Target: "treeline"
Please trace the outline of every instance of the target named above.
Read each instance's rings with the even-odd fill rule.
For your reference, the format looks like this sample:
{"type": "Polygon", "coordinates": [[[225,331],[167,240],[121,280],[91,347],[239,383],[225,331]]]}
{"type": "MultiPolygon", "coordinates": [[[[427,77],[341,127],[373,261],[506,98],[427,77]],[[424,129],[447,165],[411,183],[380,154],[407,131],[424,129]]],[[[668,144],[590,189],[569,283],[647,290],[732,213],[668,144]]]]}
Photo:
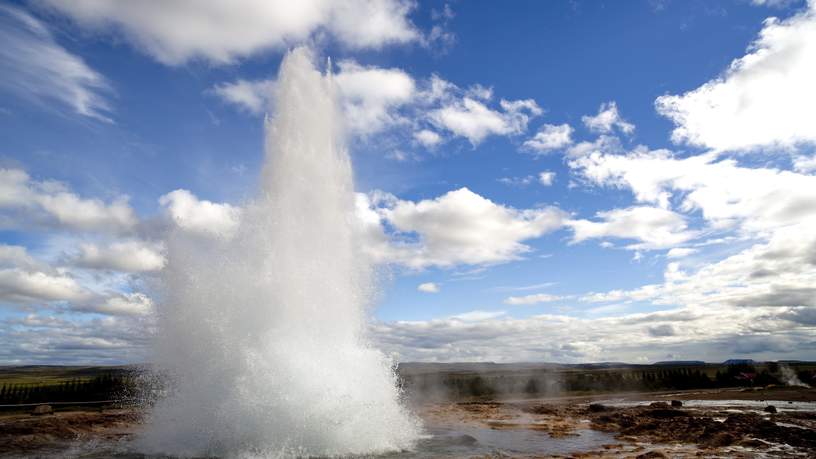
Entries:
{"type": "Polygon", "coordinates": [[[123,375],[103,374],[90,379],[74,379],[55,384],[3,384],[0,388],[0,404],[4,405],[34,403],[69,402],[81,402],[114,400],[126,397],[133,390],[132,378],[123,375]]]}
{"type": "MultiPolygon", "coordinates": [[[[410,396],[455,398],[474,397],[492,397],[507,394],[538,396],[548,396],[566,393],[584,393],[699,389],[727,387],[762,387],[774,384],[783,386],[787,381],[777,365],[771,364],[759,370],[750,363],[724,366],[711,375],[711,369],[687,367],[651,367],[643,370],[629,369],[618,369],[587,371],[494,372],[484,373],[431,373],[406,375],[401,378],[403,390],[410,396]]],[[[813,370],[797,372],[799,379],[806,382],[814,379],[813,370]]]]}

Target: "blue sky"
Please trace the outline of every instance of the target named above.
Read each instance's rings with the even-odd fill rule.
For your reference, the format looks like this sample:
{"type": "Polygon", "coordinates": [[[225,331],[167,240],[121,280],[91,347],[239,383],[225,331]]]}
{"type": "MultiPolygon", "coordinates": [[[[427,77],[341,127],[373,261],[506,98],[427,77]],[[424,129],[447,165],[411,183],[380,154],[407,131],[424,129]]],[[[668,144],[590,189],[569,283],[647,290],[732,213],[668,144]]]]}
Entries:
{"type": "Polygon", "coordinates": [[[812,357],[816,344],[816,171],[814,114],[816,66],[816,14],[813,3],[792,1],[490,2],[415,3],[399,0],[339,3],[305,2],[301,11],[249,0],[240,12],[221,1],[179,2],[165,9],[138,2],[40,0],[8,3],[0,9],[0,39],[9,44],[0,54],[0,170],[0,321],[0,363],[139,361],[156,307],[150,287],[164,264],[163,234],[171,227],[224,226],[253,194],[263,158],[263,115],[275,109],[271,89],[283,55],[295,45],[309,45],[321,67],[330,56],[347,122],[361,215],[370,225],[370,250],[382,273],[372,334],[383,348],[404,360],[586,361],[812,357]]]}

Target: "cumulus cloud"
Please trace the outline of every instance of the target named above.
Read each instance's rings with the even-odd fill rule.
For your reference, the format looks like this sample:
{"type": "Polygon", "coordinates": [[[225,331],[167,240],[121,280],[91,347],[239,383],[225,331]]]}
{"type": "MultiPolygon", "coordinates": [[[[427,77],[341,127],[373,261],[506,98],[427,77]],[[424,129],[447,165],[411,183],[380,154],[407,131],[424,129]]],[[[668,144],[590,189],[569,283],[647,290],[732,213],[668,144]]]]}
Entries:
{"type": "Polygon", "coordinates": [[[71,230],[121,232],[131,230],[137,223],[137,219],[125,195],[108,204],[98,199],[84,199],[75,194],[62,182],[33,180],[25,171],[18,169],[0,169],[0,227],[11,228],[27,227],[45,227],[71,230]]]}
{"type": "Polygon", "coordinates": [[[341,2],[318,0],[306,0],[295,3],[284,1],[250,0],[237,4],[228,0],[149,2],[138,0],[39,0],[39,3],[70,17],[83,27],[120,33],[130,42],[160,62],[169,65],[179,65],[193,59],[203,59],[215,64],[230,64],[241,58],[272,49],[283,49],[291,45],[306,41],[323,31],[327,32],[344,46],[357,49],[376,48],[391,44],[406,43],[420,39],[420,34],[407,17],[415,4],[404,0],[356,0],[341,2]]]}
{"type": "Polygon", "coordinates": [[[148,315],[152,310],[152,300],[144,293],[122,291],[130,288],[128,284],[139,283],[131,280],[122,285],[122,271],[138,272],[159,267],[164,261],[160,254],[152,252],[153,247],[133,241],[127,241],[102,248],[88,244],[81,246],[81,258],[74,260],[74,267],[60,266],[58,262],[47,263],[32,257],[23,247],[0,245],[0,304],[31,310],[49,309],[56,312],[91,313],[110,315],[148,315]],[[110,273],[89,275],[81,269],[73,269],[84,263],[93,269],[100,268],[120,271],[110,273]]]}
{"type": "Polygon", "coordinates": [[[37,260],[30,255],[25,247],[12,245],[0,244],[0,268],[13,268],[18,267],[30,270],[35,270],[44,269],[45,264],[37,260]]]}
{"type": "Polygon", "coordinates": [[[164,207],[166,213],[179,228],[195,233],[230,237],[237,228],[241,213],[240,209],[226,203],[216,203],[206,200],[201,200],[188,190],[180,189],[161,196],[158,203],[164,207]]]}
{"type": "Polygon", "coordinates": [[[6,316],[0,319],[0,361],[4,364],[77,364],[81,365],[96,364],[104,365],[142,362],[152,329],[146,317],[138,315],[112,316],[89,319],[85,317],[58,317],[42,314],[31,314],[24,316],[6,316]]]}
{"type": "MultiPolygon", "coordinates": [[[[411,101],[415,95],[415,83],[412,77],[400,69],[387,69],[370,66],[366,67],[360,65],[353,61],[340,61],[339,66],[340,71],[333,77],[341,92],[347,122],[351,130],[357,133],[366,134],[377,132],[400,121],[400,117],[396,113],[394,109],[411,101]]],[[[432,137],[428,134],[423,134],[424,140],[434,143],[432,137]]]]}
{"type": "Polygon", "coordinates": [[[73,278],[57,272],[51,273],[36,271],[30,271],[18,268],[0,269],[0,301],[13,304],[28,304],[42,302],[67,301],[78,302],[86,301],[92,298],[92,294],[84,288],[73,278]]]}
{"type": "Polygon", "coordinates": [[[370,228],[369,240],[375,240],[371,247],[378,247],[377,256],[391,262],[418,269],[430,266],[453,266],[459,264],[493,264],[518,259],[531,249],[523,241],[539,237],[560,227],[564,216],[560,210],[550,207],[520,210],[497,204],[465,188],[461,188],[447,193],[435,199],[428,199],[417,202],[401,200],[389,195],[375,194],[370,199],[358,200],[358,212],[370,228]],[[386,247],[385,224],[391,229],[386,247]]]}
{"type": "MultiPolygon", "coordinates": [[[[724,307],[717,309],[688,307],[675,310],[621,315],[616,317],[585,318],[544,314],[521,319],[508,316],[502,312],[494,312],[494,318],[482,313],[478,320],[467,321],[451,317],[420,321],[399,321],[373,324],[373,336],[384,350],[396,353],[400,361],[482,361],[505,362],[538,361],[576,362],[623,361],[627,362],[664,360],[667,353],[684,358],[697,358],[704,354],[707,361],[721,361],[747,349],[745,343],[762,334],[773,334],[775,341],[787,343],[811,342],[813,338],[807,327],[795,324],[778,314],[764,308],[746,309],[724,307]]],[[[756,355],[780,358],[807,358],[809,350],[801,346],[764,346],[757,342],[756,355]]]]}
{"type": "Polygon", "coordinates": [[[597,114],[593,116],[588,115],[582,116],[582,122],[590,131],[607,134],[611,133],[616,128],[626,134],[630,134],[634,132],[635,126],[622,118],[619,113],[616,102],[612,101],[601,104],[597,114]]]}
{"type": "Polygon", "coordinates": [[[257,115],[265,113],[270,109],[269,104],[273,97],[273,93],[275,86],[274,80],[263,80],[249,81],[241,79],[234,82],[222,83],[217,85],[212,88],[212,92],[225,101],[245,110],[251,114],[257,115]]]}
{"type": "Polygon", "coordinates": [[[808,156],[800,155],[795,158],[793,166],[795,171],[802,173],[811,173],[816,172],[816,155],[808,156]]]}
{"type": "Polygon", "coordinates": [[[418,284],[417,290],[421,292],[428,293],[437,293],[441,290],[438,284],[431,282],[426,282],[428,283],[423,283],[419,285],[418,284]]]}
{"type": "MultiPolygon", "coordinates": [[[[402,124],[409,126],[410,122],[399,112],[401,107],[413,103],[416,96],[416,84],[413,78],[402,70],[360,65],[354,61],[346,60],[338,63],[338,71],[332,76],[335,82],[347,125],[352,133],[365,136],[402,124]]],[[[249,81],[240,79],[236,81],[218,84],[211,89],[212,93],[228,103],[234,105],[250,114],[259,115],[267,112],[274,102],[275,80],[259,80],[249,81]]],[[[435,132],[428,130],[419,130],[414,137],[425,146],[433,146],[441,142],[441,137],[435,132]]]]}
{"type": "Polygon", "coordinates": [[[110,115],[111,109],[108,97],[112,91],[109,83],[106,78],[88,66],[82,58],[71,53],[57,43],[52,34],[44,24],[23,10],[15,7],[5,5],[0,7],[0,40],[3,44],[0,48],[0,72],[3,76],[0,80],[0,88],[26,99],[47,107],[55,106],[69,110],[81,115],[111,123],[110,115]]]}
{"type": "Polygon", "coordinates": [[[523,143],[523,147],[537,153],[545,153],[566,147],[573,143],[571,136],[573,132],[573,128],[567,124],[556,125],[544,124],[534,136],[523,143]]]}
{"type": "Polygon", "coordinates": [[[538,177],[538,181],[541,185],[546,186],[550,186],[553,184],[555,177],[555,172],[549,171],[544,171],[539,173],[538,177]]]}
{"type": "Polygon", "coordinates": [[[124,240],[102,246],[95,244],[86,243],[80,245],[79,252],[72,261],[78,266],[95,269],[112,270],[135,273],[161,270],[166,263],[161,244],[147,242],[135,240],[124,240]]]}
{"type": "Polygon", "coordinates": [[[418,131],[413,134],[414,139],[422,145],[426,147],[430,148],[434,147],[442,142],[442,137],[437,133],[431,130],[427,129],[423,129],[418,131]]]}
{"type": "Polygon", "coordinates": [[[733,61],[723,75],[706,83],[698,88],[681,95],[665,95],[658,98],[655,103],[658,112],[672,120],[676,126],[672,134],[672,141],[721,150],[747,150],[766,147],[792,148],[799,144],[816,142],[816,133],[811,122],[816,116],[816,97],[812,82],[816,80],[816,2],[809,2],[805,10],[785,20],[774,18],[767,19],[758,37],[750,46],[746,55],[733,61]]]}
{"type": "Polygon", "coordinates": [[[104,300],[97,303],[81,304],[75,310],[83,312],[90,312],[114,315],[125,315],[142,316],[150,314],[153,310],[153,302],[149,297],[142,293],[132,293],[116,294],[104,300]]]}
{"type": "MultiPolygon", "coordinates": [[[[340,61],[333,78],[338,90],[339,101],[345,116],[347,126],[352,134],[363,137],[386,132],[412,137],[417,143],[427,148],[433,148],[454,136],[465,138],[475,146],[491,135],[512,136],[524,133],[531,119],[544,112],[533,99],[513,100],[500,99],[497,104],[492,102],[493,90],[477,84],[464,89],[435,75],[427,79],[417,79],[401,69],[364,66],[352,60],[340,61]]],[[[238,81],[216,85],[210,91],[225,101],[252,114],[260,114],[274,102],[274,80],[238,81]]]]}
{"type": "Polygon", "coordinates": [[[535,294],[521,296],[510,296],[504,300],[504,304],[513,305],[529,305],[550,302],[558,301],[562,299],[562,297],[543,293],[535,294]]]}
{"type": "Polygon", "coordinates": [[[716,156],[709,154],[677,159],[671,152],[664,150],[651,151],[641,146],[626,154],[608,154],[601,150],[595,150],[569,161],[570,167],[593,184],[631,189],[637,201],[656,204],[662,208],[669,208],[674,197],[680,199],[678,208],[684,212],[700,211],[703,217],[712,227],[720,229],[737,228],[750,233],[761,232],[787,225],[799,223],[805,217],[816,215],[816,177],[772,168],[744,168],[732,159],[718,160],[716,156]]]}
{"type": "Polygon", "coordinates": [[[529,120],[533,117],[540,115],[542,111],[532,99],[511,101],[500,100],[501,110],[495,110],[488,107],[483,103],[470,97],[464,97],[463,99],[455,101],[431,112],[429,116],[433,123],[439,127],[446,129],[456,135],[467,138],[474,146],[480,144],[488,135],[513,135],[522,133],[526,130],[529,120]]]}
{"type": "Polygon", "coordinates": [[[613,237],[640,241],[627,247],[634,249],[656,249],[672,247],[685,242],[695,237],[696,232],[688,230],[686,221],[682,216],[672,211],[656,207],[638,206],[629,208],[598,212],[597,217],[602,221],[578,220],[570,220],[565,223],[574,230],[573,242],[580,242],[588,239],[613,237]]]}

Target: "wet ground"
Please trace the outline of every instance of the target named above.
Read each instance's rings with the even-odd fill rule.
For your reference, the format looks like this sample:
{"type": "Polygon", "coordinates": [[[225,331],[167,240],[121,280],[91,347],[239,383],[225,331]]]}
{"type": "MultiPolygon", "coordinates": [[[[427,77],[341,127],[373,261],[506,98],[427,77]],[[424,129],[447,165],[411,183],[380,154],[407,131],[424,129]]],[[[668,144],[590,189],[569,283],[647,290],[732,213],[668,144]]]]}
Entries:
{"type": "MultiPolygon", "coordinates": [[[[799,388],[715,390],[520,400],[516,399],[426,403],[417,405],[415,409],[425,422],[427,433],[414,450],[387,455],[394,458],[467,457],[620,457],[643,458],[678,457],[816,457],[816,390],[799,388]]],[[[75,457],[96,458],[111,457],[130,458],[143,457],[130,448],[130,439],[138,431],[140,414],[137,410],[120,408],[61,412],[37,416],[26,413],[0,415],[0,457],[75,457]]]]}

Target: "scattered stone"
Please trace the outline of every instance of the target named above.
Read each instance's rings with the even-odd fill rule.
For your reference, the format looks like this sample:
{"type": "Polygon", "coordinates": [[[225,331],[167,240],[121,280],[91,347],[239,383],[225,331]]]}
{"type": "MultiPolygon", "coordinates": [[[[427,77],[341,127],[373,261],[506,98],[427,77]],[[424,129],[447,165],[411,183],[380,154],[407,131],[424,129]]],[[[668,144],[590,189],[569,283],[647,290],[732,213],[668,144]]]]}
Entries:
{"type": "Polygon", "coordinates": [[[32,413],[34,415],[43,415],[52,414],[53,410],[51,406],[49,405],[39,405],[34,408],[34,409],[32,413]]]}
{"type": "Polygon", "coordinates": [[[674,407],[682,407],[683,405],[682,401],[678,400],[671,400],[671,406],[674,407]]]}
{"type": "Polygon", "coordinates": [[[650,408],[663,409],[668,409],[671,407],[665,402],[651,402],[649,406],[650,408]]]}
{"type": "Polygon", "coordinates": [[[769,405],[764,408],[764,410],[765,412],[773,414],[777,413],[777,408],[773,405],[769,405]]]}

